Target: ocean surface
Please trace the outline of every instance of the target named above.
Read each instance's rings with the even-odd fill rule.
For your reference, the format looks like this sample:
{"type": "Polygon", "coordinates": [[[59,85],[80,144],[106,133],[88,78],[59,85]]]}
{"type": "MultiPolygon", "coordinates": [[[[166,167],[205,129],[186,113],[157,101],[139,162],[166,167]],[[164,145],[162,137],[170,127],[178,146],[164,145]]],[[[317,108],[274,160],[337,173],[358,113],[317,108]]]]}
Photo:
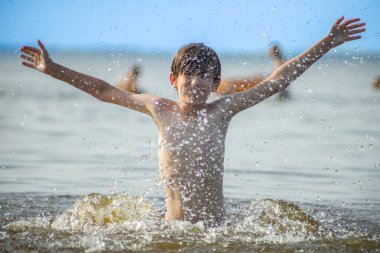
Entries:
{"type": "MultiPolygon", "coordinates": [[[[170,225],[163,221],[164,205],[162,187],[157,170],[157,133],[155,125],[149,117],[115,105],[100,102],[62,82],[20,65],[17,51],[0,53],[0,252],[24,252],[28,251],[49,252],[126,252],[133,251],[158,252],[380,252],[380,91],[371,88],[371,82],[380,72],[380,54],[332,52],[315,64],[291,86],[289,100],[280,100],[275,96],[239,114],[231,123],[226,142],[224,189],[228,217],[225,225],[217,228],[206,228],[200,223],[175,222],[170,225]]],[[[113,83],[121,79],[133,63],[142,66],[140,82],[144,91],[176,100],[176,95],[169,83],[168,78],[172,55],[165,53],[116,50],[85,52],[51,52],[52,58],[58,63],[113,83]]],[[[271,73],[272,63],[264,53],[250,54],[221,54],[222,77],[247,77],[258,74],[267,75],[271,73]]]]}

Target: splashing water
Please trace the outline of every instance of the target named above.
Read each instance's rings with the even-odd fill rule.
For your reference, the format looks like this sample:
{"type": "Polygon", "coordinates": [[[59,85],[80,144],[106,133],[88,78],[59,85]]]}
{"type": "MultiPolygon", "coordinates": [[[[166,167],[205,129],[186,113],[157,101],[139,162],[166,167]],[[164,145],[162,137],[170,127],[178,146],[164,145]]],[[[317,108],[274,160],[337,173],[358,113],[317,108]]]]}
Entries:
{"type": "MultiPolygon", "coordinates": [[[[263,245],[270,245],[275,248],[281,245],[296,245],[300,243],[330,242],[337,239],[331,230],[324,227],[295,204],[279,200],[263,199],[256,199],[252,201],[226,201],[227,218],[225,224],[216,228],[206,228],[202,222],[194,224],[183,221],[178,221],[169,223],[164,221],[164,208],[155,208],[164,205],[163,201],[152,200],[139,196],[132,196],[128,194],[122,194],[107,196],[94,193],[82,197],[78,200],[68,209],[57,215],[44,215],[28,219],[22,219],[11,222],[4,226],[4,231],[0,233],[0,245],[11,245],[15,243],[18,248],[45,250],[71,249],[75,251],[83,248],[87,252],[117,250],[186,250],[190,249],[209,250],[226,250],[238,251],[263,245]],[[3,244],[10,241],[13,243],[3,244]]],[[[369,242],[371,247],[379,244],[375,241],[369,242]]]]}
{"type": "Polygon", "coordinates": [[[147,213],[153,213],[152,206],[141,197],[124,194],[109,196],[103,196],[97,193],[93,193],[85,196],[74,204],[72,208],[60,215],[52,222],[51,227],[58,230],[91,231],[95,228],[102,227],[106,227],[111,224],[116,224],[124,222],[130,222],[144,220],[147,213]]]}

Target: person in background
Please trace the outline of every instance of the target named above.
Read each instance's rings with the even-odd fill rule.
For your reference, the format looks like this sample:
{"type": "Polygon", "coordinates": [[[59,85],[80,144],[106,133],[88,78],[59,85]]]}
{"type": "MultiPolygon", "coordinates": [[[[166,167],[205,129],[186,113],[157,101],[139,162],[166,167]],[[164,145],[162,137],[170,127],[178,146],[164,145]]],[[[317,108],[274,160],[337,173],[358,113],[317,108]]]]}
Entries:
{"type": "MultiPolygon", "coordinates": [[[[267,76],[259,75],[255,75],[257,76],[243,77],[230,79],[226,79],[222,80],[215,94],[222,95],[226,95],[235,93],[245,91],[255,86],[267,78],[267,76]]],[[[280,50],[279,45],[274,44],[269,47],[268,54],[273,60],[273,71],[280,67],[284,63],[284,59],[280,50]]],[[[290,96],[288,89],[286,89],[279,92],[278,98],[283,99],[288,99],[290,96]]]]}
{"type": "Polygon", "coordinates": [[[140,73],[141,75],[141,68],[140,66],[135,64],[130,69],[127,75],[122,79],[118,81],[115,85],[118,88],[132,93],[139,94],[143,93],[141,87],[138,82],[140,73]]]}
{"type": "Polygon", "coordinates": [[[372,87],[375,89],[380,89],[380,75],[377,75],[374,79],[372,83],[372,87]]]}

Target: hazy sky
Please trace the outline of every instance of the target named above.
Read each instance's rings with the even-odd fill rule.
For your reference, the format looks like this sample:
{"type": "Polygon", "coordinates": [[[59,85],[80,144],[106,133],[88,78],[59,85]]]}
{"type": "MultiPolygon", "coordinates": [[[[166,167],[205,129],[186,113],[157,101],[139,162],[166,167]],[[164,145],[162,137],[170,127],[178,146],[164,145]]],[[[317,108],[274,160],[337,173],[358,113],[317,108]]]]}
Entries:
{"type": "Polygon", "coordinates": [[[351,0],[279,1],[205,0],[164,0],[150,1],[146,0],[80,1],[20,0],[0,0],[0,44],[16,46],[34,43],[38,37],[50,48],[58,48],[62,49],[77,48],[95,49],[99,47],[124,48],[135,48],[153,50],[174,50],[190,42],[204,42],[217,50],[260,51],[265,49],[269,43],[275,41],[289,49],[298,50],[305,49],[324,36],[333,21],[343,14],[347,17],[361,17],[367,24],[367,31],[362,40],[345,45],[341,50],[380,51],[380,0],[351,0]]]}

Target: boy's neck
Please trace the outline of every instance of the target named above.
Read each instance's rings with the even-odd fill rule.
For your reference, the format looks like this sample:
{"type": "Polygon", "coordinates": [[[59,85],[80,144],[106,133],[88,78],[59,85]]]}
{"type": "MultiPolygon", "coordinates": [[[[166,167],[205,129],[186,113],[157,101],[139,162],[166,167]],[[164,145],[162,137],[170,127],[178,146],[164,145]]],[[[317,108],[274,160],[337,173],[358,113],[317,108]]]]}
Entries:
{"type": "Polygon", "coordinates": [[[207,103],[206,102],[202,104],[196,105],[191,105],[181,102],[179,102],[179,105],[183,112],[187,115],[195,115],[200,111],[206,108],[207,103]]]}

